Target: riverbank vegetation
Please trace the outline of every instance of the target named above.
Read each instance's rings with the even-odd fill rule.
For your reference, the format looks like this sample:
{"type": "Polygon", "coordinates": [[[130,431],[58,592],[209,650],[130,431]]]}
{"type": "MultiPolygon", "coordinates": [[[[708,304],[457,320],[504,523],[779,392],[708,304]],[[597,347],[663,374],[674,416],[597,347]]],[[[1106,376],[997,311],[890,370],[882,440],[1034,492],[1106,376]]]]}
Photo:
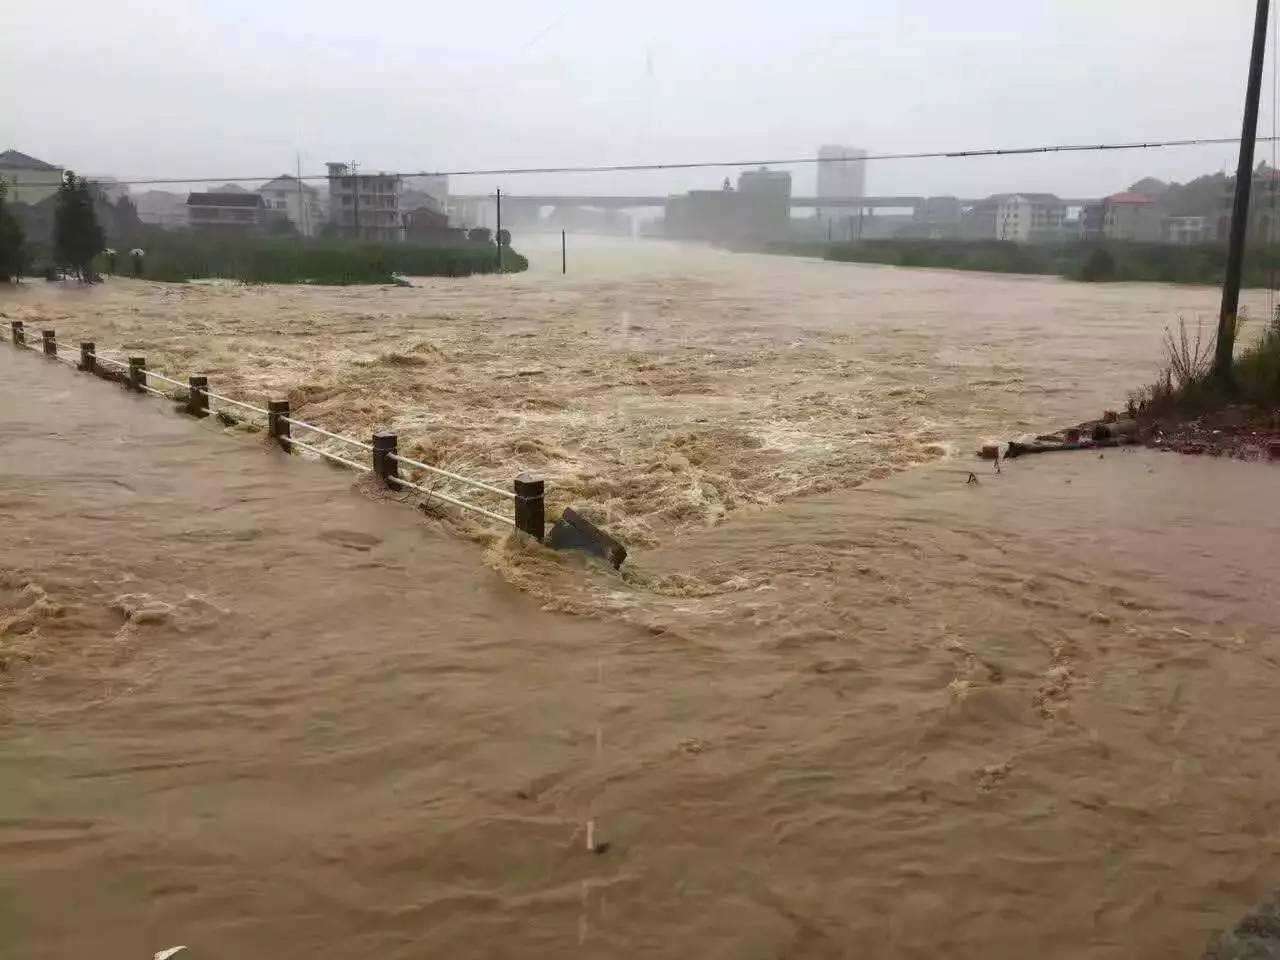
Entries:
{"type": "MultiPolygon", "coordinates": [[[[1074,241],[1057,243],[1023,244],[1008,241],[914,240],[885,240],[844,243],[787,242],[768,244],[767,252],[816,257],[843,262],[874,263],[907,267],[939,268],[1017,274],[1047,275],[1088,282],[1139,281],[1220,285],[1227,261],[1225,244],[1182,245],[1118,242],[1074,241]]],[[[1245,287],[1268,287],[1280,280],[1280,247],[1257,247],[1247,252],[1243,280],[1245,287]]]]}
{"type": "Polygon", "coordinates": [[[7,283],[21,275],[25,259],[25,232],[8,205],[7,184],[0,179],[0,283],[7,283]]]}
{"type": "MultiPolygon", "coordinates": [[[[1216,377],[1212,369],[1216,336],[1201,322],[1192,332],[1183,320],[1176,331],[1166,330],[1164,363],[1156,382],[1130,395],[1130,415],[1137,418],[1139,436],[1150,446],[1183,453],[1222,456],[1250,460],[1280,457],[1280,309],[1258,337],[1237,354],[1230,377],[1216,377]]],[[[1237,329],[1248,339],[1250,321],[1242,315],[1237,329]]]]}
{"type": "MultiPolygon", "coordinates": [[[[1259,336],[1236,355],[1230,383],[1222,383],[1212,375],[1212,364],[1216,341],[1216,333],[1202,322],[1192,331],[1183,319],[1176,331],[1165,330],[1164,361],[1156,382],[1134,395],[1133,399],[1143,413],[1151,417],[1192,416],[1228,406],[1245,406],[1269,412],[1280,408],[1280,311],[1279,307],[1259,336]]],[[[1248,341],[1251,321],[1242,310],[1236,337],[1248,341]]]]}
{"type": "MultiPolygon", "coordinates": [[[[398,276],[436,276],[459,277],[498,272],[497,246],[489,242],[467,240],[453,245],[376,244],[337,239],[305,239],[294,236],[248,235],[219,236],[199,233],[154,231],[146,240],[142,276],[146,279],[175,282],[209,278],[232,279],[250,283],[317,284],[336,285],[394,283],[398,276]]],[[[527,260],[509,247],[503,249],[503,272],[519,272],[528,268],[527,260]]]]}

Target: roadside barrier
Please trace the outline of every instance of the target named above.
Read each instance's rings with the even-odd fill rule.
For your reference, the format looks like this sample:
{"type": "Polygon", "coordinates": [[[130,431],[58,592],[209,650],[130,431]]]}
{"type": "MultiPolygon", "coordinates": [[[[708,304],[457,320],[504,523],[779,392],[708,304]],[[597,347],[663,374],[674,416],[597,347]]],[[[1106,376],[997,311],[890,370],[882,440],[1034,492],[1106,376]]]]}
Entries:
{"type": "Polygon", "coordinates": [[[123,361],[102,355],[93,341],[80,341],[78,359],[60,351],[55,329],[42,329],[39,343],[30,342],[23,321],[11,321],[12,343],[79,370],[122,383],[126,389],[172,400],[182,400],[150,385],[153,380],[186,391],[184,412],[199,419],[212,415],[215,404],[223,404],[266,417],[268,435],[288,453],[298,448],[365,474],[372,474],[391,489],[412,491],[516,529],[543,542],[545,531],[545,485],[542,479],[524,473],[514,479],[511,491],[485,481],[471,478],[398,454],[398,435],[387,432],[374,433],[369,444],[292,417],[289,400],[269,400],[265,408],[210,391],[207,375],[191,375],[185,383],[148,368],[144,356],[130,356],[123,361]],[[513,501],[511,516],[437,491],[401,476],[401,466],[467,486],[481,494],[513,501]],[[332,452],[294,437],[294,428],[348,445],[369,455],[368,464],[332,452]]]}

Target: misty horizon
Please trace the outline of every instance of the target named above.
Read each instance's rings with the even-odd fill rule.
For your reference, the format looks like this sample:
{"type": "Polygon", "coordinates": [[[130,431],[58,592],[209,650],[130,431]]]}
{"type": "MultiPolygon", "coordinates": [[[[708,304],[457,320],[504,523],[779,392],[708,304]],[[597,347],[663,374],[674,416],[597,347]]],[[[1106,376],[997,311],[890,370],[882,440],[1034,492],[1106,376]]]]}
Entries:
{"type": "MultiPolygon", "coordinates": [[[[501,2],[481,8],[426,11],[393,2],[371,17],[332,5],[281,3],[266,12],[235,1],[211,10],[126,3],[109,9],[73,0],[56,21],[38,4],[22,0],[5,17],[10,50],[0,81],[24,95],[9,121],[5,145],[80,173],[121,178],[210,177],[210,182],[291,173],[301,153],[304,175],[320,174],[327,160],[359,160],[367,170],[404,171],[813,156],[825,142],[856,146],[874,153],[1237,135],[1252,7],[1248,0],[1231,0],[1215,6],[1056,2],[1037,9],[990,0],[960,10],[927,3],[846,6],[820,2],[782,11],[756,3],[686,6],[662,1],[631,17],[568,2],[548,11],[501,2]],[[77,56],[40,84],[23,83],[57,57],[69,25],[78,31],[77,56]]],[[[1234,166],[1235,147],[1225,146],[1104,154],[868,163],[867,192],[979,196],[1008,190],[1101,196],[1148,175],[1181,181],[1234,166]]],[[[454,191],[670,193],[718,186],[730,170],[455,178],[454,191]]],[[[797,194],[813,192],[812,165],[791,168],[797,194]]],[[[1272,127],[1271,110],[1264,107],[1261,134],[1272,127]]]]}

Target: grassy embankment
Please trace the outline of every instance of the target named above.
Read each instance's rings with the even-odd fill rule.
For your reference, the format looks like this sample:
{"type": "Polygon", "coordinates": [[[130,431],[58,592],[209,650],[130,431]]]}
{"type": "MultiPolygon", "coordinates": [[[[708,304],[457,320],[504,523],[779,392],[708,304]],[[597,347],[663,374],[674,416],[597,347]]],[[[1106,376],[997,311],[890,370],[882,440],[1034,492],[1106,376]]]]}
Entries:
{"type": "MultiPolygon", "coordinates": [[[[908,267],[942,268],[1017,274],[1049,275],[1090,282],[1141,281],[1220,285],[1225,269],[1226,245],[1208,244],[1194,246],[1119,242],[1103,243],[1078,241],[1061,243],[1021,244],[1005,241],[913,240],[873,240],[854,243],[789,242],[768,244],[767,252],[818,257],[834,261],[875,263],[908,267]]],[[[1246,256],[1243,281],[1246,287],[1269,287],[1280,278],[1280,246],[1249,250],[1246,256]]]]}
{"type": "MultiPolygon", "coordinates": [[[[1165,330],[1165,362],[1158,381],[1133,395],[1145,416],[1156,418],[1186,419],[1229,406],[1255,408],[1259,411],[1280,411],[1280,310],[1279,306],[1259,338],[1237,353],[1230,384],[1219,383],[1211,374],[1216,335],[1201,323],[1192,334],[1183,320],[1176,333],[1165,330]]],[[[1248,343],[1250,320],[1242,313],[1236,336],[1248,343]]]]}
{"type": "MultiPolygon", "coordinates": [[[[145,247],[144,274],[145,279],[176,282],[207,278],[235,279],[250,283],[375,284],[394,283],[396,276],[439,276],[458,277],[497,272],[497,248],[491,243],[469,242],[445,246],[355,243],[342,240],[304,240],[294,237],[220,237],[190,233],[177,233],[151,237],[145,247]]],[[[503,253],[506,273],[527,270],[528,260],[508,247],[503,253]]],[[[127,250],[120,250],[116,270],[126,274],[133,272],[127,250]]]]}

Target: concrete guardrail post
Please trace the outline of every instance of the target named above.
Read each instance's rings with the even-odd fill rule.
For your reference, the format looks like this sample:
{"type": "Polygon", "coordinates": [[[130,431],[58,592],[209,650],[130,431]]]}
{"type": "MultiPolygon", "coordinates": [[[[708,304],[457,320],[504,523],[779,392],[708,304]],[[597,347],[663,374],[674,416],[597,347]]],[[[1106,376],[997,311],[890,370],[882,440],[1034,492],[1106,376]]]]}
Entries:
{"type": "Polygon", "coordinates": [[[373,449],[372,453],[373,471],[386,485],[394,489],[400,489],[393,481],[399,478],[398,462],[391,457],[398,453],[398,442],[397,435],[392,433],[378,433],[373,435],[372,442],[373,449]]]}
{"type": "Polygon", "coordinates": [[[267,405],[268,409],[268,428],[270,436],[276,439],[286,452],[291,452],[290,433],[290,424],[287,419],[290,415],[290,404],[288,400],[269,400],[267,405]]]}
{"type": "Polygon", "coordinates": [[[78,368],[83,372],[96,373],[96,353],[95,344],[90,341],[84,341],[80,343],[80,360],[78,368]]]}
{"type": "Polygon", "coordinates": [[[12,342],[16,345],[23,345],[25,341],[24,321],[11,321],[11,328],[12,342]]]}
{"type": "Polygon", "coordinates": [[[190,375],[188,383],[187,413],[192,416],[203,418],[209,416],[209,400],[207,392],[208,380],[207,375],[190,375]]]}
{"type": "Polygon", "coordinates": [[[515,524],[518,529],[539,541],[543,540],[545,529],[544,481],[529,474],[522,474],[514,480],[515,504],[515,524]]]}
{"type": "Polygon", "coordinates": [[[57,352],[56,345],[56,331],[51,329],[42,330],[42,343],[43,351],[46,356],[56,357],[57,352]]]}
{"type": "Polygon", "coordinates": [[[128,360],[128,378],[126,383],[129,388],[141,393],[146,384],[145,365],[145,357],[130,356],[128,360]]]}

